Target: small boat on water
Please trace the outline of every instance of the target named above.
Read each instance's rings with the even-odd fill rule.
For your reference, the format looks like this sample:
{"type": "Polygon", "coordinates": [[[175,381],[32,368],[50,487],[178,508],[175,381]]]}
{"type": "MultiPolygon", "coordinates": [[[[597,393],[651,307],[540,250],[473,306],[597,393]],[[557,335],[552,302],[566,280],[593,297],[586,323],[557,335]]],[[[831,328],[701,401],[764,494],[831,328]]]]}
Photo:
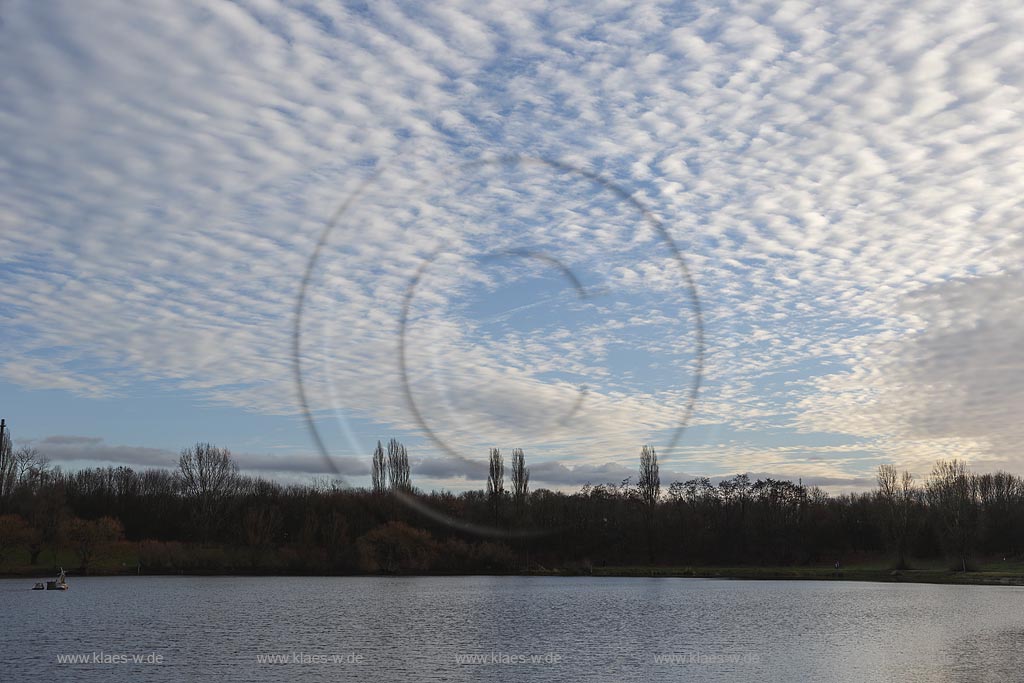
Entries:
{"type": "Polygon", "coordinates": [[[66,574],[62,567],[59,576],[55,580],[44,582],[38,582],[33,586],[33,590],[68,590],[69,586],[66,581],[66,574]]]}

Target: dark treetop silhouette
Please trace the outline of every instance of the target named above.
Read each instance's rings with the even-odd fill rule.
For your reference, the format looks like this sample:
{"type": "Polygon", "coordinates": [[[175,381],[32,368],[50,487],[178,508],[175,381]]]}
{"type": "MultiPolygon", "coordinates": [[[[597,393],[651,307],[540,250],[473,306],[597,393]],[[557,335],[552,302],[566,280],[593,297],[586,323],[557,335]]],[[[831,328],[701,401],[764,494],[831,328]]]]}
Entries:
{"type": "Polygon", "coordinates": [[[1024,482],[1008,473],[974,475],[959,461],[939,462],[922,487],[890,466],[880,467],[877,491],[833,496],[791,481],[731,476],[714,483],[704,476],[661,488],[656,451],[647,445],[642,448],[636,486],[629,482],[588,484],[573,493],[530,488],[524,452],[512,450],[511,490],[505,490],[502,452],[491,449],[487,490],[424,493],[414,488],[407,449],[394,438],[374,451],[372,489],[344,488],[320,480],[307,485],[287,485],[240,474],[228,450],[201,443],[183,450],[176,469],[94,468],[71,472],[50,466],[29,449],[14,450],[6,431],[0,450],[0,566],[6,570],[77,560],[79,569],[116,568],[155,572],[251,571],[293,573],[537,571],[607,565],[832,565],[836,558],[871,558],[894,567],[906,567],[910,559],[945,558],[949,566],[968,571],[975,556],[1016,556],[1024,546],[1024,482]],[[421,516],[389,495],[392,489],[405,491],[454,519],[512,530],[531,527],[541,533],[505,541],[482,538],[421,516]]]}

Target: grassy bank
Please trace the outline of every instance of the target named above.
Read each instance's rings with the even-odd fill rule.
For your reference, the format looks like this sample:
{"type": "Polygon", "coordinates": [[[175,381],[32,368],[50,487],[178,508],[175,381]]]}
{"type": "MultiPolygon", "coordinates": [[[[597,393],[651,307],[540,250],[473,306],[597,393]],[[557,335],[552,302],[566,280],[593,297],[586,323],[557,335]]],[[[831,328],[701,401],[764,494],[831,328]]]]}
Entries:
{"type": "MultiPolygon", "coordinates": [[[[826,564],[794,566],[675,566],[655,565],[599,566],[581,562],[559,567],[534,567],[526,571],[468,568],[464,571],[413,572],[428,575],[478,575],[482,574],[544,576],[722,578],[756,580],[785,580],[860,581],[984,585],[1024,585],[1024,561],[1010,561],[992,558],[976,562],[971,572],[952,571],[942,560],[915,560],[911,569],[893,571],[885,558],[865,558],[844,566],[838,571],[826,564]]],[[[314,571],[278,566],[252,566],[250,555],[244,551],[216,547],[203,550],[192,548],[190,558],[194,562],[182,568],[147,566],[144,557],[141,562],[137,543],[122,542],[106,549],[104,554],[93,559],[87,574],[97,576],[126,575],[264,576],[321,575],[314,571]],[[210,562],[196,563],[198,552],[214,553],[210,562]]],[[[66,549],[55,556],[50,552],[44,552],[33,567],[26,549],[18,549],[8,554],[0,568],[0,577],[42,579],[53,576],[61,565],[72,576],[81,575],[79,557],[66,549]]]]}
{"type": "MultiPolygon", "coordinates": [[[[28,550],[16,549],[8,555],[0,566],[0,577],[35,577],[41,580],[52,576],[62,567],[71,575],[79,574],[80,558],[70,550],[63,550],[55,554],[49,550],[41,553],[35,565],[31,565],[28,550]]],[[[133,545],[125,543],[117,546],[104,555],[93,560],[88,573],[98,575],[136,574],[138,570],[138,555],[133,545]]]]}

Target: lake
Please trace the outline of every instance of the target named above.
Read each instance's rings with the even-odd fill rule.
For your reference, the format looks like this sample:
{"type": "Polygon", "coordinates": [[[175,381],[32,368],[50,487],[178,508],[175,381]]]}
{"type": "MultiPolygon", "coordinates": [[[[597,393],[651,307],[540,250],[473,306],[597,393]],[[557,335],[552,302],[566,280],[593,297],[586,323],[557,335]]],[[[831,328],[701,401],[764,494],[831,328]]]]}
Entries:
{"type": "Polygon", "coordinates": [[[1008,681],[1024,675],[1024,588],[906,584],[653,578],[445,577],[234,578],[182,577],[71,577],[69,592],[31,592],[32,579],[0,580],[0,681],[169,681],[221,679],[225,681],[476,681],[509,680],[576,681],[1008,681]]]}

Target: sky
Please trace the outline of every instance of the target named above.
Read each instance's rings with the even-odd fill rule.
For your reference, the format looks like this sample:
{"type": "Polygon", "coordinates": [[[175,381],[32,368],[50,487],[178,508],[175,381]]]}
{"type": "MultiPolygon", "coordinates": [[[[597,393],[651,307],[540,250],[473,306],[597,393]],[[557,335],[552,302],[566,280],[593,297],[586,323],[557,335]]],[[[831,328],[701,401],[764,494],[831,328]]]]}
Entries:
{"type": "Polygon", "coordinates": [[[67,469],[95,465],[174,466],[180,449],[201,440],[229,448],[244,471],[290,482],[325,477],[365,486],[375,442],[396,436],[408,446],[416,486],[457,490],[484,487],[488,448],[524,448],[534,487],[566,489],[634,477],[641,444],[658,448],[663,484],[699,475],[798,478],[836,492],[871,487],[878,464],[891,463],[924,477],[937,458],[963,458],[976,470],[1023,472],[1024,340],[1024,6],[1010,2],[525,2],[347,3],[273,0],[143,3],[4,0],[0,10],[0,408],[15,438],[67,469]]]}

